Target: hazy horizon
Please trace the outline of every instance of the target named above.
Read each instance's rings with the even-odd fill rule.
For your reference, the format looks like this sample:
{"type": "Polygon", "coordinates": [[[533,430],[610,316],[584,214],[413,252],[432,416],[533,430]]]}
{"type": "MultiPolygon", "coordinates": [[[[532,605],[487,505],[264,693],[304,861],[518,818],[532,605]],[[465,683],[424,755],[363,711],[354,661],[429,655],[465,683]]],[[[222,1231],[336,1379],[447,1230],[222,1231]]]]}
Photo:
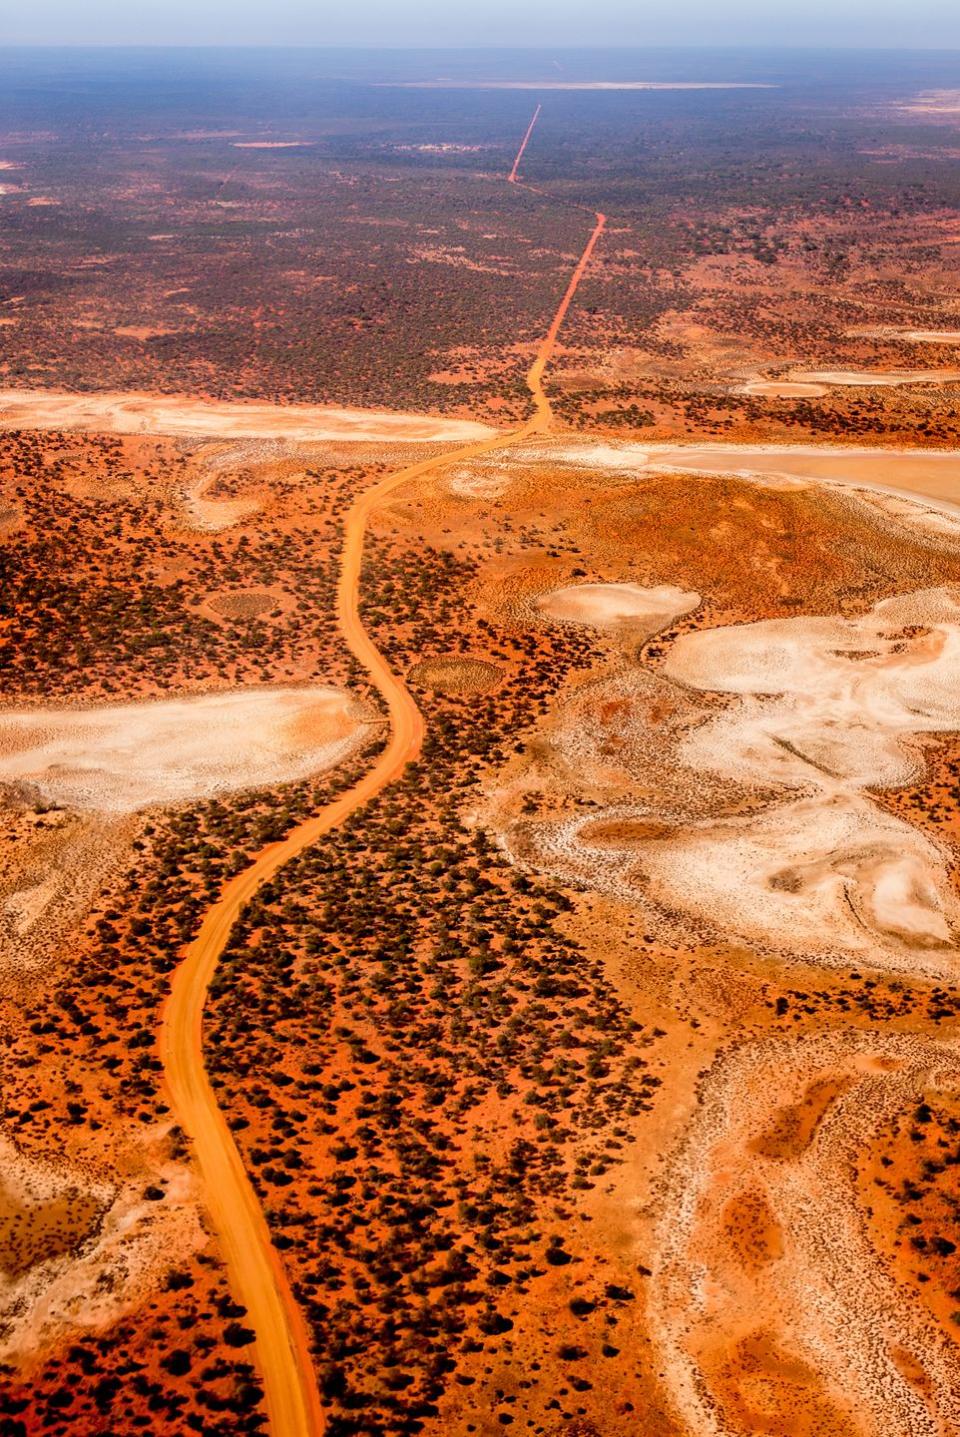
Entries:
{"type": "Polygon", "coordinates": [[[853,48],[892,49],[933,50],[960,47],[960,14],[950,0],[933,0],[907,9],[896,0],[815,0],[776,11],[759,0],[734,0],[721,12],[706,0],[687,0],[679,5],[662,2],[638,16],[630,0],[600,0],[587,11],[568,0],[537,0],[518,13],[503,0],[463,11],[436,0],[423,0],[400,11],[393,0],[363,0],[335,15],[318,15],[308,0],[291,0],[269,7],[247,0],[234,4],[229,0],[149,0],[134,10],[119,0],[92,0],[80,10],[71,0],[40,0],[34,6],[6,16],[0,24],[0,44],[35,46],[236,46],[346,48],[494,48],[681,47],[696,33],[698,48],[853,48]]]}
{"type": "MultiPolygon", "coordinates": [[[[367,53],[476,54],[610,54],[610,43],[579,43],[572,41],[547,47],[532,41],[507,45],[503,43],[441,43],[430,45],[417,42],[384,44],[362,44],[349,40],[295,44],[288,40],[178,40],[127,40],[71,41],[54,38],[42,40],[15,40],[4,44],[5,50],[89,50],[205,50],[216,51],[251,50],[300,51],[308,53],[341,52],[367,53]]],[[[858,45],[853,43],[793,44],[773,41],[714,43],[683,45],[673,42],[639,42],[617,48],[622,55],[661,54],[742,54],[787,52],[816,55],[849,51],[865,55],[889,55],[892,50],[907,54],[960,54],[960,33],[952,45],[933,44],[905,47],[899,44],[858,45]]]]}

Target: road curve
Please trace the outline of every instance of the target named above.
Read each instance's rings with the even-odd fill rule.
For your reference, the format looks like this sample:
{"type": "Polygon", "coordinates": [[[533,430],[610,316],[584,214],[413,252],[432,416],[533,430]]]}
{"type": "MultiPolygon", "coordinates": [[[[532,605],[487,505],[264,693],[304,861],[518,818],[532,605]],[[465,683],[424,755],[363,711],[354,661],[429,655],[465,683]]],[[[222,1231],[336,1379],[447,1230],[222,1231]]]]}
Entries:
{"type": "Polygon", "coordinates": [[[350,653],[366,668],[387,709],[391,737],[374,765],[357,783],[313,817],[297,825],[280,841],[266,846],[248,868],[227,883],[177,966],[162,1020],[159,1048],[172,1110],[189,1140],[201,1176],[207,1213],[223,1253],[232,1290],[247,1312],[246,1321],[255,1334],[254,1359],[263,1381],[271,1437],[319,1437],[324,1424],[306,1325],[272,1240],[260,1203],[205,1071],[202,1042],[203,1010],[210,982],[240,911],[265,881],[390,784],[420,752],[424,730],[423,718],[403,679],[393,672],[363,627],[359,612],[360,581],[367,522],[372,511],[400,486],[441,467],[513,445],[548,428],[552,415],[542,381],[561,325],[606,221],[600,213],[526,379],[536,407],[533,417],[515,430],[426,459],[394,473],[356,498],[346,517],[337,594],[337,619],[350,653]]]}

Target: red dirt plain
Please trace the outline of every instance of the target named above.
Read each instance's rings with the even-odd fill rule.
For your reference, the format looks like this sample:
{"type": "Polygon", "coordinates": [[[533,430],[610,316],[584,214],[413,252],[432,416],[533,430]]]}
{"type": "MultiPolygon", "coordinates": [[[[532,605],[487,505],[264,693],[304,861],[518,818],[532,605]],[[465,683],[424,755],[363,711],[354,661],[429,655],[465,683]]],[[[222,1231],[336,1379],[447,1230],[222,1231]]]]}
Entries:
{"type": "Polygon", "coordinates": [[[960,741],[951,724],[960,534],[949,512],[809,480],[691,471],[604,463],[617,442],[847,445],[858,483],[872,476],[863,448],[951,449],[958,433],[948,388],[924,383],[780,398],[743,391],[794,372],[956,369],[952,348],[905,334],[952,330],[953,172],[887,154],[907,125],[933,154],[952,134],[862,84],[778,100],[773,91],[550,97],[518,171],[538,189],[503,185],[530,111],[529,95],[336,93],[322,118],[126,113],[120,103],[93,140],[11,125],[0,145],[18,164],[2,261],[5,389],[214,401],[341,406],[507,424],[553,411],[554,434],[428,466],[439,446],[284,435],[161,434],[17,425],[1,432],[4,708],[36,712],[314,684],[349,691],[368,719],[356,750],[324,774],[106,818],[59,806],[27,781],[3,787],[0,922],[4,1095],[0,1141],[0,1376],[10,1437],[269,1432],[252,1320],[231,1285],[192,1147],[176,1123],[159,1032],[174,973],[229,881],[389,760],[389,723],[371,679],[344,644],[337,568],[349,506],[396,470],[415,470],[365,516],[358,620],[424,717],[423,750],[392,784],[269,877],[244,907],[213,975],[203,1019],[205,1065],[298,1310],[330,1437],[489,1437],[509,1428],[542,1437],[946,1437],[960,1426],[958,865],[960,741]],[[792,939],[712,913],[698,884],[667,884],[694,836],[736,853],[759,830],[781,844],[762,899],[796,918],[792,939]],[[610,212],[548,368],[524,381],[600,207],[610,212]],[[813,703],[839,668],[873,725],[847,747],[813,703]],[[825,856],[782,819],[806,807],[851,823],[825,856]],[[808,620],[834,626],[817,680],[788,702],[790,662],[815,663],[808,620]],[[691,657],[728,644],[740,688],[699,685],[691,657]],[[823,913],[823,942],[800,941],[811,912],[823,913]]]}
{"type": "MultiPolygon", "coordinates": [[[[626,1434],[642,1412],[651,1432],[697,1430],[671,1414],[678,1392],[659,1377],[666,1341],[649,1306],[659,1264],[657,1174],[734,1026],[743,1049],[771,1034],[832,1033],[845,1044],[884,1032],[942,1036],[955,1011],[949,993],[935,983],[806,966],[688,930],[681,919],[506,861],[493,836],[579,810],[600,813],[611,780],[620,805],[666,797],[674,813],[693,801],[670,754],[694,713],[658,672],[677,635],[746,619],[865,610],[888,593],[960,583],[960,556],[835,491],[766,489],[742,480],[664,475],[629,484],[611,472],[553,465],[539,444],[536,459],[509,464],[494,454],[410,484],[376,520],[363,588],[365,620],[396,672],[408,672],[429,725],[425,751],[415,771],[312,852],[283,869],[247,908],[214,986],[205,1042],[219,1096],[256,1184],[310,1328],[324,1405],[334,1430],[351,1431],[358,1411],[370,1430],[498,1431],[503,1416],[546,1433],[563,1420],[626,1434]],[[629,631],[551,622],[536,597],[577,583],[652,585],[661,579],[704,596],[699,608],[638,648],[629,631]],[[603,755],[568,766],[558,719],[573,704],[576,728],[599,723],[603,755]],[[443,677],[458,665],[488,666],[496,687],[461,697],[443,677]],[[623,691],[625,660],[650,688],[623,691]],[[641,755],[633,753],[634,713],[643,713],[641,755]]],[[[319,801],[304,785],[270,799],[230,798],[147,819],[116,898],[103,891],[70,961],[11,993],[15,1049],[28,1066],[17,1087],[18,1143],[26,1153],[73,1163],[98,1173],[154,1173],[188,1156],[171,1133],[149,1037],[176,941],[247,851],[319,801]]],[[[71,1418],[50,1363],[86,1344],[102,1395],[119,1363],[119,1395],[101,1397],[112,1423],[136,1397],[122,1365],[147,1359],[154,1334],[206,1310],[214,1325],[191,1327],[183,1375],[145,1361],[142,1399],[181,1422],[199,1397],[222,1403],[223,1430],[240,1430],[237,1403],[255,1400],[248,1374],[201,1381],[192,1339],[209,1331],[228,1365],[233,1356],[208,1285],[217,1278],[215,1245],[200,1238],[173,1307],[147,1269],[120,1324],[59,1346],[31,1373],[27,1413],[57,1413],[52,1430],[84,1431],[85,1378],[71,1418]]],[[[776,1430],[790,1402],[812,1423],[842,1420],[813,1378],[794,1330],[774,1337],[785,1387],[764,1427],[742,1415],[759,1337],[730,1352],[713,1388],[743,1431],[776,1430]]],[[[926,773],[889,797],[912,824],[937,818],[926,773]]],[[[700,811],[747,810],[757,798],[700,784],[700,811]]],[[[945,735],[930,758],[946,801],[960,754],[945,735]]],[[[829,1102],[839,1057],[811,1070],[829,1102]]],[[[285,488],[261,474],[256,482],[281,514],[285,488]]],[[[357,465],[325,477],[349,492],[357,465]]],[[[881,1256],[894,1231],[885,1223],[874,1242],[881,1256]]],[[[941,1204],[935,1235],[952,1241],[941,1204]]]]}

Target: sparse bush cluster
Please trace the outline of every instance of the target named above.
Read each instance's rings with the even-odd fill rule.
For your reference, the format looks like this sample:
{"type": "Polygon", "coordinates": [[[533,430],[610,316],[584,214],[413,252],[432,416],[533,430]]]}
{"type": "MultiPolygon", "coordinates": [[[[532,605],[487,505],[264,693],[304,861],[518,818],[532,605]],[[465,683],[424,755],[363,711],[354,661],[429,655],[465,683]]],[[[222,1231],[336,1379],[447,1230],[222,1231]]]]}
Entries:
{"type": "Polygon", "coordinates": [[[312,473],[313,486],[298,497],[311,522],[290,527],[271,516],[213,537],[191,533],[178,519],[178,505],[169,495],[184,475],[187,457],[167,452],[144,472],[126,471],[120,440],[23,432],[0,436],[0,460],[16,475],[15,495],[24,512],[25,528],[5,550],[7,594],[12,598],[2,637],[6,697],[13,699],[116,697],[312,677],[336,681],[356,672],[339,642],[333,614],[338,516],[363,468],[312,473]],[[204,594],[266,585],[286,596],[287,603],[259,616],[217,620],[203,611],[204,594]],[[77,498],[65,491],[65,480],[92,464],[99,470],[104,497],[77,498]],[[109,497],[110,478],[141,482],[143,497],[109,497]]]}

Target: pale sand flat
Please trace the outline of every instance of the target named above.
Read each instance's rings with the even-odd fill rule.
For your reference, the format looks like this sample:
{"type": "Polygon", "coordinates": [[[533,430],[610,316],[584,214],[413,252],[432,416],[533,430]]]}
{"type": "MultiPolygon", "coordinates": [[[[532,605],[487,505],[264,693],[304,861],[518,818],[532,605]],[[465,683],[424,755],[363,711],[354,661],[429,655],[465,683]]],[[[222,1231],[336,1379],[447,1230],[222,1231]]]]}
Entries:
{"type": "Polygon", "coordinates": [[[536,602],[541,612],[558,622],[576,623],[596,627],[636,626],[653,631],[696,607],[700,601],[700,595],[669,584],[647,588],[629,583],[593,583],[567,586],[541,595],[536,602]]]}
{"type": "Polygon", "coordinates": [[[496,429],[471,421],[419,415],[304,405],[284,405],[262,402],[232,402],[131,393],[70,394],[52,391],[0,390],[0,429],[79,430],[83,432],[150,433],[189,437],[282,438],[303,441],[389,443],[465,443],[494,436],[496,429]]]}
{"type": "Polygon", "coordinates": [[[0,781],[34,784],[46,800],[68,808],[120,814],[151,806],[180,803],[213,793],[293,781],[328,769],[357,749],[369,727],[367,717],[348,693],[329,687],[250,689],[231,693],[93,708],[8,712],[0,714],[0,781]]]}

